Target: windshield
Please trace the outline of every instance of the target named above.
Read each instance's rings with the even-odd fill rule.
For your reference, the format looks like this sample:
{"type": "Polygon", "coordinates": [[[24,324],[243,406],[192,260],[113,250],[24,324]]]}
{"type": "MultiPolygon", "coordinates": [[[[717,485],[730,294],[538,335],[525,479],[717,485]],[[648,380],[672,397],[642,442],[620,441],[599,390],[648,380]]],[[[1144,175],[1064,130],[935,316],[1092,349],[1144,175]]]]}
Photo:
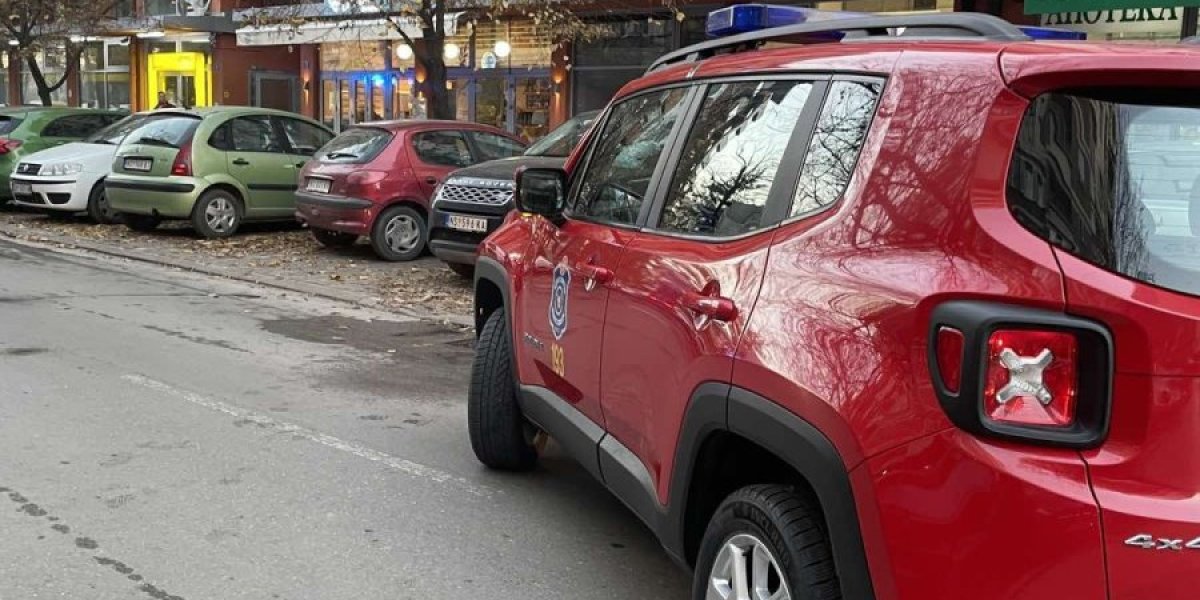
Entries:
{"type": "Polygon", "coordinates": [[[22,119],[11,116],[0,116],[0,135],[11,133],[21,124],[22,119]]]}
{"type": "Polygon", "coordinates": [[[1083,94],[1046,94],[1036,99],[1027,113],[1021,129],[1009,183],[1009,203],[1016,217],[1028,228],[1068,252],[1111,271],[1136,280],[1200,296],[1200,108],[1153,104],[1153,91],[1139,90],[1127,93],[1083,94]]]}
{"type": "Polygon", "coordinates": [[[341,163],[365,163],[371,160],[384,148],[393,137],[391,132],[383,129],[372,127],[356,127],[348,130],[335,137],[318,151],[314,158],[322,162],[341,163]]]}
{"type": "Polygon", "coordinates": [[[199,117],[188,115],[157,115],[155,119],[148,119],[134,127],[125,138],[128,143],[165,146],[172,147],[179,147],[188,142],[201,121],[199,117]]]}
{"type": "Polygon", "coordinates": [[[161,115],[132,115],[111,124],[97,131],[83,140],[85,143],[98,144],[119,144],[125,136],[150,120],[161,117],[161,115]]]}
{"type": "Polygon", "coordinates": [[[599,111],[593,111],[578,115],[569,120],[529,147],[524,154],[530,156],[566,157],[572,151],[597,115],[599,111]]]}

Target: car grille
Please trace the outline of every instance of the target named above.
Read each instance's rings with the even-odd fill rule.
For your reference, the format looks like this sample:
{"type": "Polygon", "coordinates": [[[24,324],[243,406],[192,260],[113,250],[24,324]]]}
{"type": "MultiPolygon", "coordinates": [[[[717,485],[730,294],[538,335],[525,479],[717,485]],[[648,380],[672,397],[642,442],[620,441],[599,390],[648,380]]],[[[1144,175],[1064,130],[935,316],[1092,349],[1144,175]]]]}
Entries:
{"type": "Polygon", "coordinates": [[[499,206],[503,205],[511,201],[513,197],[512,189],[493,187],[480,187],[452,184],[444,184],[439,191],[438,199],[454,202],[499,206]]]}
{"type": "Polygon", "coordinates": [[[35,175],[39,173],[41,166],[40,164],[22,162],[18,164],[16,171],[18,174],[35,175]]]}

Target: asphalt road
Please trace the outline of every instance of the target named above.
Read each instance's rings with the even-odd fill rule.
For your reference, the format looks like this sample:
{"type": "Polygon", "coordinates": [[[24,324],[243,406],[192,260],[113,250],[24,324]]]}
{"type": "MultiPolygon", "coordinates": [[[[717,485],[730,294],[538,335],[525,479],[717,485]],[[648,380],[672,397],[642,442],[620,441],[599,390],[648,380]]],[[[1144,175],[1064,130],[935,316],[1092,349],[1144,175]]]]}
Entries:
{"type": "Polygon", "coordinates": [[[91,257],[0,242],[0,599],[227,599],[685,599],[688,576],[672,564],[637,519],[553,446],[538,472],[519,476],[487,472],[474,461],[465,434],[465,392],[471,356],[471,333],[252,286],[129,262],[91,257]]]}

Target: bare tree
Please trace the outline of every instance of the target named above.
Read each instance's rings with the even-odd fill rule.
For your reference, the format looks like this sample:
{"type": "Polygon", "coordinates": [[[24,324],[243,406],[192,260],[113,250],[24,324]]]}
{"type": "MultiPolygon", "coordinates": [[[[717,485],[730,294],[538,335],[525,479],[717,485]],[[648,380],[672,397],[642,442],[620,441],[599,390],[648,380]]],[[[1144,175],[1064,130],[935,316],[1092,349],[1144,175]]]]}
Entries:
{"type": "Polygon", "coordinates": [[[19,55],[35,84],[42,105],[50,106],[53,93],[65,85],[72,65],[78,65],[83,46],[74,40],[101,33],[113,10],[116,0],[0,0],[0,34],[8,38],[10,45],[19,55]],[[47,79],[43,64],[39,64],[37,57],[40,52],[44,58],[47,51],[60,47],[64,49],[66,59],[62,73],[53,80],[47,79]]]}

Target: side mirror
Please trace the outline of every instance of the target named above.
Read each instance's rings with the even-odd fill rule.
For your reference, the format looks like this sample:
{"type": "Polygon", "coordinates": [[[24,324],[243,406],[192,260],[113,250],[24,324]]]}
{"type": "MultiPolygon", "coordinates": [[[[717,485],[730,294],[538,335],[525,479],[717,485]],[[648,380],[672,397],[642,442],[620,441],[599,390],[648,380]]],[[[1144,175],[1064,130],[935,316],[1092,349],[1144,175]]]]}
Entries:
{"type": "Polygon", "coordinates": [[[549,168],[522,168],[516,174],[516,186],[514,192],[515,203],[518,211],[540,215],[554,222],[560,221],[565,207],[568,186],[566,173],[563,169],[549,168]]]}

